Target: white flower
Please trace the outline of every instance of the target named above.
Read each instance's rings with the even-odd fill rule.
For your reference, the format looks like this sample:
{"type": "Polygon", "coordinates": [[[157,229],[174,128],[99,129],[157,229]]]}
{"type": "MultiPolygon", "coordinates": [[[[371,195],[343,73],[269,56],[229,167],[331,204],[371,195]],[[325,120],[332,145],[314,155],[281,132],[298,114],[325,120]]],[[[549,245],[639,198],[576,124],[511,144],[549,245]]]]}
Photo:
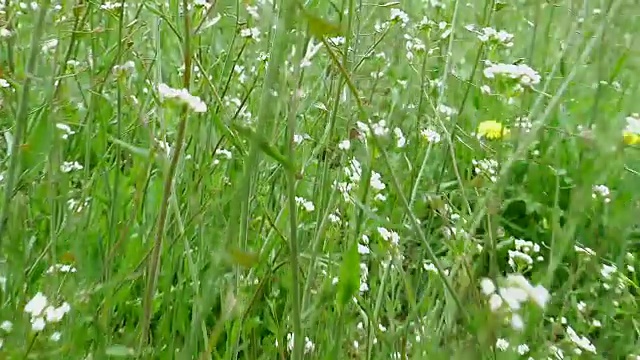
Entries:
{"type": "Polygon", "coordinates": [[[66,313],[67,314],[70,310],[70,305],[65,302],[59,307],[48,306],[45,310],[46,320],[53,323],[60,322],[66,313]]]}
{"type": "Polygon", "coordinates": [[[610,189],[605,185],[594,185],[592,188],[593,193],[592,194],[592,198],[595,199],[598,197],[602,197],[603,198],[605,203],[611,202],[610,201],[610,196],[609,198],[610,193],[610,189]]]}
{"type": "Polygon", "coordinates": [[[61,333],[57,331],[50,336],[50,340],[54,342],[58,342],[61,338],[61,333]]]}
{"type": "Polygon", "coordinates": [[[400,9],[392,8],[390,12],[390,21],[396,21],[400,22],[401,26],[404,27],[408,24],[409,20],[408,14],[401,10],[400,9]]]}
{"type": "Polygon", "coordinates": [[[0,37],[4,38],[8,38],[12,36],[12,32],[5,28],[0,28],[0,37]]]}
{"type": "Polygon", "coordinates": [[[8,88],[10,87],[10,83],[6,80],[2,78],[0,78],[0,88],[8,88]]]}
{"type": "Polygon", "coordinates": [[[495,78],[497,75],[519,80],[520,84],[523,86],[530,86],[539,84],[541,78],[538,73],[526,64],[502,64],[504,63],[492,64],[490,63],[483,71],[484,77],[491,79],[495,78]]]}
{"type": "Polygon", "coordinates": [[[523,329],[524,327],[524,322],[522,318],[519,314],[515,313],[511,315],[511,325],[513,329],[519,331],[523,329]]]}
{"type": "Polygon", "coordinates": [[[405,138],[401,129],[396,127],[395,129],[394,127],[394,134],[396,138],[396,146],[399,148],[403,148],[406,144],[406,138],[405,138]]]}
{"type": "Polygon", "coordinates": [[[41,315],[48,304],[48,298],[40,292],[38,292],[26,305],[24,311],[29,314],[33,317],[37,317],[41,315]]]}
{"type": "Polygon", "coordinates": [[[311,137],[307,134],[299,135],[301,134],[294,134],[293,139],[294,144],[298,145],[304,141],[307,140],[311,139],[311,137]]]}
{"type": "Polygon", "coordinates": [[[394,231],[390,231],[383,227],[378,227],[377,230],[381,237],[386,241],[390,242],[396,247],[399,243],[399,235],[394,231]]]}
{"type": "Polygon", "coordinates": [[[158,91],[162,100],[167,99],[176,99],[186,104],[195,112],[199,113],[203,113],[207,111],[207,105],[197,96],[191,94],[185,89],[174,89],[163,83],[158,85],[158,91]]]}
{"type": "Polygon", "coordinates": [[[11,321],[5,320],[0,325],[0,329],[1,329],[6,332],[9,333],[11,332],[13,328],[13,324],[11,321]]]}
{"type": "Polygon", "coordinates": [[[496,347],[498,350],[505,351],[509,348],[510,344],[507,339],[502,338],[498,338],[496,342],[496,347]]]}
{"type": "Polygon", "coordinates": [[[483,278],[480,283],[481,289],[483,294],[487,296],[494,293],[496,289],[495,285],[492,280],[487,278],[483,278]]]}
{"type": "Polygon", "coordinates": [[[259,35],[260,37],[260,31],[257,27],[254,27],[250,28],[245,28],[240,31],[240,36],[244,38],[248,38],[252,39],[257,42],[261,41],[260,40],[259,35]]]}
{"type": "Polygon", "coordinates": [[[45,328],[46,324],[44,318],[40,317],[35,317],[31,319],[31,322],[32,330],[37,332],[41,331],[45,328]]]}
{"type": "Polygon", "coordinates": [[[384,190],[386,186],[385,186],[384,182],[382,182],[380,174],[372,170],[370,182],[371,187],[375,190],[380,191],[384,190]]]}
{"type": "Polygon", "coordinates": [[[500,288],[499,291],[500,295],[507,304],[511,310],[518,310],[521,308],[521,304],[525,302],[528,298],[527,292],[522,289],[515,287],[510,287],[506,288],[500,288]]]}
{"type": "Polygon", "coordinates": [[[370,250],[368,246],[362,244],[358,244],[358,253],[362,255],[365,255],[370,253],[370,250]]]}
{"type": "Polygon", "coordinates": [[[589,339],[583,336],[579,336],[570,326],[567,326],[566,332],[572,342],[580,348],[584,350],[588,351],[594,354],[596,354],[596,350],[595,346],[591,343],[589,339]]]}
{"type": "Polygon", "coordinates": [[[503,301],[501,296],[495,293],[492,293],[489,299],[489,306],[491,311],[494,312],[498,310],[502,305],[503,301]]]}
{"type": "Polygon", "coordinates": [[[614,265],[609,265],[603,264],[600,272],[603,278],[607,279],[605,280],[610,280],[612,275],[613,274],[617,272],[617,267],[614,265]]]}
{"type": "Polygon", "coordinates": [[[640,114],[635,113],[630,116],[626,117],[626,124],[625,131],[638,135],[640,135],[640,114]]]}
{"type": "Polygon", "coordinates": [[[312,212],[316,209],[315,208],[314,204],[310,201],[309,201],[302,197],[295,197],[295,202],[299,205],[300,205],[308,212],[312,212]]]}
{"type": "Polygon", "coordinates": [[[421,136],[431,143],[438,143],[441,141],[441,137],[439,133],[434,130],[430,129],[425,129],[421,130],[421,136]]]}
{"type": "Polygon", "coordinates": [[[530,348],[525,344],[521,344],[517,346],[516,350],[518,354],[523,355],[524,355],[530,351],[530,348]]]}
{"type": "Polygon", "coordinates": [[[72,162],[64,161],[62,165],[60,166],[60,170],[64,173],[68,173],[75,170],[82,170],[83,166],[77,162],[76,161],[72,162]]]}
{"type": "Polygon", "coordinates": [[[338,144],[338,148],[341,150],[345,151],[350,149],[351,145],[351,144],[350,140],[346,139],[347,140],[343,140],[338,144]]]}

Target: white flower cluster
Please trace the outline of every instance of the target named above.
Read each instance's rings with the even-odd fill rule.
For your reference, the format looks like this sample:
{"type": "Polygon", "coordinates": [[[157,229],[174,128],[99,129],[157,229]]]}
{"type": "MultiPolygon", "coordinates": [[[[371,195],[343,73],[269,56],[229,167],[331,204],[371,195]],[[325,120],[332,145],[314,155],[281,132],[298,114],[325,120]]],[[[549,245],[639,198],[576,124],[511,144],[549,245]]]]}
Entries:
{"type": "Polygon", "coordinates": [[[401,26],[402,27],[406,27],[406,26],[409,22],[409,17],[407,13],[399,9],[393,8],[390,11],[390,21],[393,22],[398,22],[401,26]]]}
{"type": "Polygon", "coordinates": [[[539,254],[541,249],[539,245],[530,241],[514,238],[514,250],[508,250],[508,263],[514,270],[521,271],[527,270],[533,265],[534,261],[533,257],[535,256],[535,261],[543,261],[544,257],[539,254]]]}
{"type": "Polygon", "coordinates": [[[51,266],[50,266],[46,273],[49,274],[61,272],[59,273],[76,273],[77,269],[71,265],[65,264],[56,264],[51,266]]]}
{"type": "Polygon", "coordinates": [[[71,309],[69,304],[65,302],[60,307],[55,307],[49,304],[48,298],[39,291],[25,306],[24,311],[31,316],[31,322],[32,330],[38,332],[43,330],[47,323],[59,323],[63,318],[71,309]]]}
{"type": "Polygon", "coordinates": [[[64,161],[62,165],[60,166],[60,170],[64,173],[68,173],[74,171],[81,170],[84,168],[81,164],[76,161],[72,162],[64,161]]]}
{"type": "Polygon", "coordinates": [[[162,100],[167,99],[176,99],[187,105],[194,111],[199,113],[203,113],[207,111],[207,105],[197,96],[191,94],[185,89],[174,89],[163,83],[158,85],[158,91],[162,100]]]}
{"type": "Polygon", "coordinates": [[[522,330],[525,325],[522,317],[519,312],[524,304],[530,301],[534,303],[541,308],[545,307],[550,297],[548,290],[542,285],[532,286],[525,277],[519,274],[509,274],[504,281],[504,286],[497,288],[493,281],[487,278],[482,279],[480,283],[481,290],[483,294],[489,297],[488,301],[491,312],[503,312],[510,317],[510,323],[513,329],[518,330],[522,330]]]}
{"type": "Polygon", "coordinates": [[[498,161],[491,159],[483,159],[479,160],[473,159],[472,164],[474,167],[474,175],[484,175],[488,177],[492,182],[497,182],[497,177],[498,161]]]}
{"type": "Polygon", "coordinates": [[[69,137],[70,136],[75,134],[76,132],[72,130],[69,126],[63,123],[56,123],[56,128],[62,131],[64,133],[60,136],[63,140],[67,140],[69,137]]]}
{"type": "Polygon", "coordinates": [[[507,47],[512,47],[513,43],[514,35],[503,30],[497,30],[493,28],[489,27],[485,27],[481,29],[477,30],[473,24],[464,27],[469,31],[476,33],[479,40],[483,42],[489,42],[501,45],[507,47]]]}
{"type": "Polygon", "coordinates": [[[502,63],[494,64],[489,61],[485,62],[486,67],[483,71],[484,76],[489,79],[493,79],[499,76],[517,80],[521,86],[529,87],[540,83],[541,78],[538,73],[526,64],[506,64],[502,63]]]}
{"type": "Polygon", "coordinates": [[[636,135],[640,135],[640,114],[636,113],[631,114],[631,115],[626,117],[626,125],[624,130],[628,132],[636,135]]]}
{"type": "Polygon", "coordinates": [[[610,189],[605,185],[599,184],[601,185],[594,185],[592,188],[592,197],[593,199],[602,198],[604,202],[604,203],[608,203],[611,201],[610,196],[610,189]]]}
{"type": "Polygon", "coordinates": [[[426,128],[421,130],[420,134],[427,142],[432,143],[439,143],[441,140],[441,135],[436,131],[430,128],[426,128]]]}
{"type": "MultiPolygon", "coordinates": [[[[315,344],[307,337],[305,337],[304,346],[304,354],[308,354],[314,351],[315,349],[315,344]]],[[[287,350],[291,352],[292,350],[293,352],[295,338],[293,333],[288,333],[287,336],[287,350]]],[[[279,344],[277,340],[275,342],[276,349],[279,345],[279,344]]]]}
{"type": "Polygon", "coordinates": [[[298,205],[303,207],[306,212],[313,212],[315,209],[314,203],[302,197],[295,197],[295,201],[298,205]]]}
{"type": "MultiPolygon", "coordinates": [[[[341,182],[335,182],[334,185],[341,193],[345,201],[351,202],[350,194],[351,190],[357,186],[361,180],[362,174],[362,170],[361,165],[357,159],[353,158],[349,161],[349,165],[343,168],[345,174],[349,181],[341,182]]],[[[380,201],[386,200],[386,197],[381,193],[386,187],[385,183],[383,182],[380,174],[372,170],[369,184],[375,195],[374,199],[380,201]]]]}

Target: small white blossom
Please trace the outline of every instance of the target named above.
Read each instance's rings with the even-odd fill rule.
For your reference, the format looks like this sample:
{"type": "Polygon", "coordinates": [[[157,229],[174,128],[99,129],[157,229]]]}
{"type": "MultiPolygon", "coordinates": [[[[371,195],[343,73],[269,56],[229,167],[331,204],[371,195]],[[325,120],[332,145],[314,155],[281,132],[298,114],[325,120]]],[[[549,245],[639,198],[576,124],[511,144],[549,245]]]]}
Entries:
{"type": "Polygon", "coordinates": [[[48,304],[48,298],[40,292],[38,292],[25,306],[24,311],[29,314],[33,317],[37,317],[41,315],[48,304]]]}
{"type": "Polygon", "coordinates": [[[496,342],[496,347],[498,350],[505,351],[509,348],[510,344],[509,341],[503,338],[498,338],[496,342]]]}
{"type": "Polygon", "coordinates": [[[180,101],[186,104],[195,112],[199,113],[203,113],[207,111],[207,105],[197,96],[191,94],[185,89],[174,89],[163,83],[158,85],[158,91],[162,100],[167,99],[175,99],[180,101]]]}
{"type": "Polygon", "coordinates": [[[77,162],[76,161],[72,162],[65,161],[60,167],[60,169],[63,173],[67,173],[78,170],[82,170],[83,166],[77,162]]]}

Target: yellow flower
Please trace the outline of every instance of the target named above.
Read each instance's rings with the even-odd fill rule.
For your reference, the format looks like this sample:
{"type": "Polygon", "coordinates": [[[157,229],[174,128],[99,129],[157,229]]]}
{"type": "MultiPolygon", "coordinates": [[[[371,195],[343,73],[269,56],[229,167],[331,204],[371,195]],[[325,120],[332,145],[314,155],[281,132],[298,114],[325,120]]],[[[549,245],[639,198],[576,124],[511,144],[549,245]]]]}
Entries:
{"type": "Polygon", "coordinates": [[[487,120],[489,121],[484,121],[479,124],[477,130],[477,136],[480,138],[486,138],[491,140],[503,138],[509,136],[510,130],[501,123],[494,120],[487,120]]]}
{"type": "Polygon", "coordinates": [[[639,145],[640,143],[640,135],[638,134],[633,133],[629,131],[624,131],[623,134],[623,142],[628,145],[639,145]]]}

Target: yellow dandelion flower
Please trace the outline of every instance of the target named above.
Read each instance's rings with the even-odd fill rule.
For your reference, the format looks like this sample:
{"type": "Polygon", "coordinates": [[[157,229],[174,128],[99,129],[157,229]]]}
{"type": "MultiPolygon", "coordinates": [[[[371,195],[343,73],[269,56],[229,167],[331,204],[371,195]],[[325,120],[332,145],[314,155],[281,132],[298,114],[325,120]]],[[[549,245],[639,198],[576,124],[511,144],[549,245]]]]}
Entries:
{"type": "Polygon", "coordinates": [[[509,136],[510,130],[501,123],[494,120],[487,120],[489,121],[484,121],[479,124],[477,130],[477,136],[480,138],[486,138],[492,140],[503,138],[509,136]]]}
{"type": "Polygon", "coordinates": [[[624,131],[623,134],[623,142],[628,145],[640,145],[640,135],[629,131],[624,131]]]}

